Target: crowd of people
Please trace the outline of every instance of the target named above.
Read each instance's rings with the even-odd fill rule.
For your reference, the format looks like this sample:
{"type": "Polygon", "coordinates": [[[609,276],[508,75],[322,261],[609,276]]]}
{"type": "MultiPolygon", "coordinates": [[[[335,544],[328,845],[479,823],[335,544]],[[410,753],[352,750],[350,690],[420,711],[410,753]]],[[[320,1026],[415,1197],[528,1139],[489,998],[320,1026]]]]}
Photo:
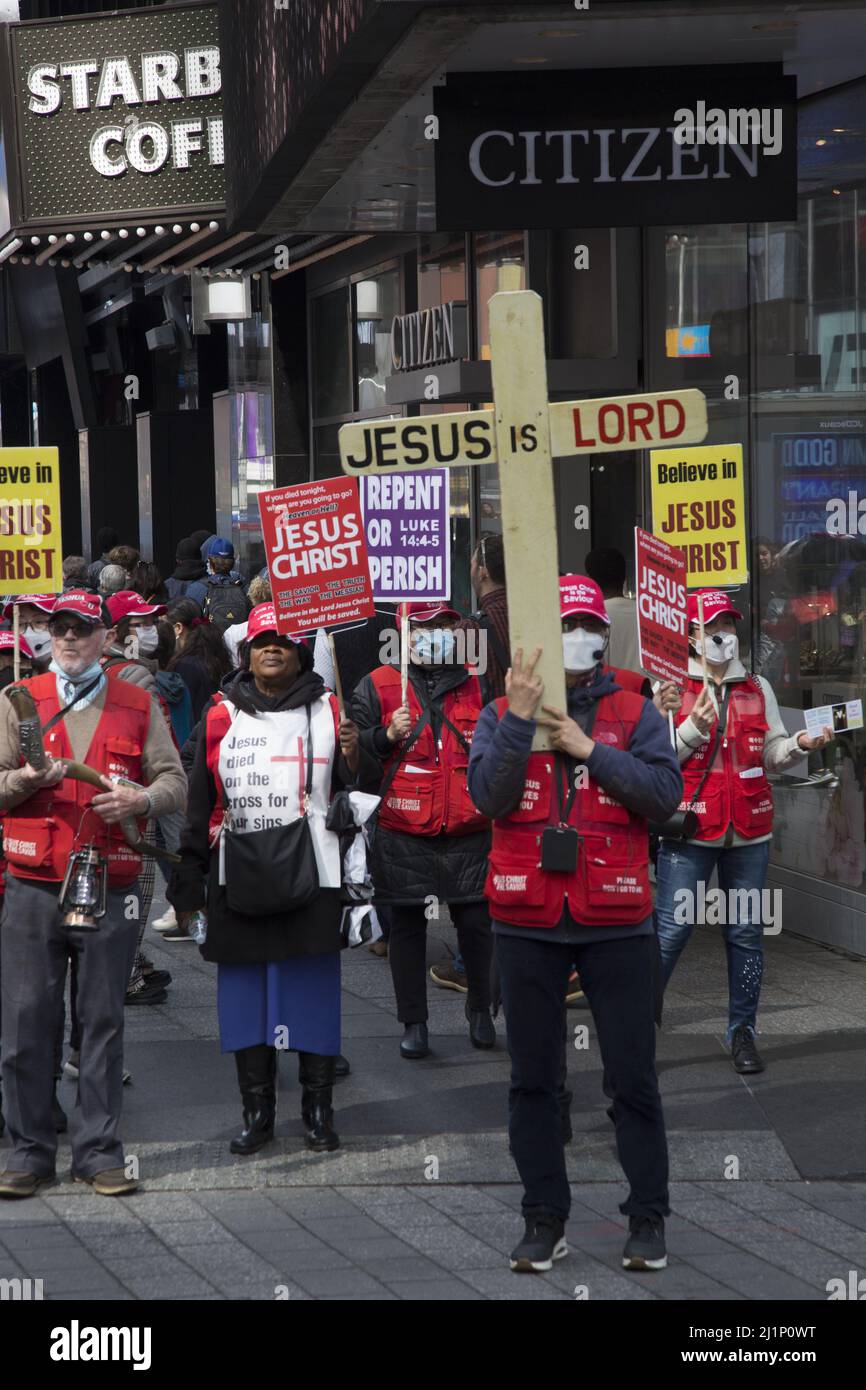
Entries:
{"type": "MultiPolygon", "coordinates": [[[[685,684],[652,681],[638,668],[633,601],[624,596],[625,562],[616,550],[591,551],[584,575],[563,575],[559,590],[567,708],[547,705],[534,651],[511,650],[502,537],[483,535],[470,560],[478,611],[466,618],[441,601],[408,604],[409,667],[383,659],[383,640],[398,620],[387,608],[363,625],[330,635],[280,635],[267,574],[242,575],[231,542],[203,531],[182,541],[168,579],[108,529],[97,536],[98,559],[66,558],[61,595],[8,596],[0,636],[0,786],[5,886],[0,942],[0,1067],[8,1149],[0,1178],[0,1198],[27,1198],[54,1179],[58,1131],[70,1129],[73,1178],[110,1197],[135,1191],[120,1141],[124,1007],[165,1004],[172,979],[143,950],[157,870],[165,877],[168,910],[151,924],[167,943],[194,945],[216,966],[220,1047],[235,1056],[244,1123],[230,1150],[251,1155],[275,1137],[278,1051],[296,1051],[306,1143],[314,1153],[338,1148],[333,1085],[350,1067],[340,1048],[340,959],[345,945],[365,945],[390,964],[404,1060],[421,1063],[429,1054],[426,923],[447,907],[458,949],[428,972],[434,983],[463,993],[469,1045],[496,1047],[495,1013],[502,1004],[512,1065],[508,1115],[510,1145],[524,1189],[525,1230],[510,1259],[515,1272],[542,1272],[563,1255],[570,1197],[564,1150],[571,1137],[566,1058],[566,1005],[583,995],[595,1021],[619,1157],[628,1183],[626,1269],[664,1268],[668,1151],[654,1055],[663,992],[693,926],[674,906],[717,869],[721,888],[764,888],[773,805],[766,770],[781,770],[834,737],[785,732],[770,685],[740,663],[736,610],[722,590],[688,598],[690,665],[685,684]],[[78,1081],[75,1107],[65,1116],[55,1092],[62,1065],[78,1081]],[[475,628],[483,660],[467,665],[460,634],[475,628]],[[537,722],[547,725],[549,748],[533,750],[537,722]]],[[[764,1069],[755,1041],[764,941],[750,896],[722,928],[728,957],[731,1062],[739,1073],[764,1069]]]]}

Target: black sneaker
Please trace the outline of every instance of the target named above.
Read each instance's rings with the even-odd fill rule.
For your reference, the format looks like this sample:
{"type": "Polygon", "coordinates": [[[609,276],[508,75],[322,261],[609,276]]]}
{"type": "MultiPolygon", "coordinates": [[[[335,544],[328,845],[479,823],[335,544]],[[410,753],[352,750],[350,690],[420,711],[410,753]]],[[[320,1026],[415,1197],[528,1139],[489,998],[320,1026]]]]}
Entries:
{"type": "Polygon", "coordinates": [[[125,1005],[156,1005],[164,1003],[167,999],[167,990],[163,987],[143,983],[141,987],[128,990],[125,996],[125,1005]]]}
{"type": "Polygon", "coordinates": [[[663,1269],[668,1264],[664,1234],[664,1220],[660,1217],[642,1216],[638,1217],[632,1216],[629,1222],[629,1236],[624,1247],[622,1263],[625,1269],[646,1271],[663,1269]]]}
{"type": "Polygon", "coordinates": [[[734,1032],[731,1043],[731,1051],[734,1069],[739,1073],[760,1073],[765,1069],[764,1064],[757,1050],[752,1030],[748,1024],[742,1024],[734,1032]]]}
{"type": "Polygon", "coordinates": [[[564,1233],[565,1223],[554,1214],[544,1209],[537,1209],[524,1213],[525,1225],[524,1237],[511,1253],[510,1267],[513,1272],[543,1272],[551,1269],[553,1262],[564,1257],[568,1252],[564,1233]]]}

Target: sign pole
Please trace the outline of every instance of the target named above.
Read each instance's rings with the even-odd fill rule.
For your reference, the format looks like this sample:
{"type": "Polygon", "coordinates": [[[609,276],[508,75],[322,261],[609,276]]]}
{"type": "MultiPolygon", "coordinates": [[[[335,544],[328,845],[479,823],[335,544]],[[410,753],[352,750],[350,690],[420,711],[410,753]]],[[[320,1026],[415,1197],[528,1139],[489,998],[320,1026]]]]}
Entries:
{"type": "MultiPolygon", "coordinates": [[[[531,291],[502,292],[492,297],[489,305],[491,357],[496,443],[498,457],[511,648],[523,650],[525,661],[536,647],[543,649],[535,670],[544,682],[543,702],[563,710],[567,707],[560,613],[555,511],[542,306],[541,297],[531,291]]],[[[538,722],[532,748],[537,750],[550,748],[548,730],[538,722]]]]}
{"type": "Polygon", "coordinates": [[[403,603],[401,613],[401,703],[404,707],[407,703],[408,685],[408,672],[410,637],[408,611],[408,605],[403,603]]]}
{"type": "Polygon", "coordinates": [[[20,677],[20,650],[19,646],[20,632],[20,614],[19,605],[16,603],[13,608],[13,637],[14,641],[13,662],[13,679],[17,683],[20,677]]]}
{"type": "Polygon", "coordinates": [[[703,675],[703,682],[705,690],[709,690],[709,677],[706,657],[704,648],[705,636],[703,605],[703,595],[697,594],[697,602],[701,663],[703,675]]]}
{"type": "Polygon", "coordinates": [[[341,679],[336,651],[334,633],[328,632],[328,640],[334,673],[335,687],[335,692],[337,697],[339,713],[341,719],[345,718],[346,713],[341,679]]]}

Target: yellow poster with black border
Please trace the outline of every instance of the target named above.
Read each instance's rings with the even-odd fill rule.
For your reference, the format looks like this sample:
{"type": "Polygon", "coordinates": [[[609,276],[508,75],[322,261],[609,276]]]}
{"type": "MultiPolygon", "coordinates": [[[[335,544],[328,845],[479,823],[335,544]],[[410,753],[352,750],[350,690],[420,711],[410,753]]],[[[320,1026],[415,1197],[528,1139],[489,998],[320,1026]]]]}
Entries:
{"type": "Polygon", "coordinates": [[[19,595],[62,592],[62,551],[59,471],[59,453],[57,447],[21,448],[0,448],[0,592],[19,595]]]}
{"type": "Polygon", "coordinates": [[[652,513],[652,533],[684,551],[686,556],[688,588],[737,586],[748,580],[748,564],[742,444],[714,444],[677,449],[650,450],[652,513]]]}

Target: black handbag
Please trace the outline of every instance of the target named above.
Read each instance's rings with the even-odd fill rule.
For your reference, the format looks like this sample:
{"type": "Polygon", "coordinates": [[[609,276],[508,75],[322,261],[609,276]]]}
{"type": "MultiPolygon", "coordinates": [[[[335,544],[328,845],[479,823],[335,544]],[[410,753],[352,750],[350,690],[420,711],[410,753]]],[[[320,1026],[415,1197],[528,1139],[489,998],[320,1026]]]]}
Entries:
{"type": "Polygon", "coordinates": [[[226,903],[229,909],[243,916],[269,916],[290,913],[306,906],[319,895],[320,886],[314,846],[307,813],[312,787],[314,765],[310,706],[307,704],[307,773],[301,816],[290,824],[242,834],[224,828],[225,880],[226,903]]]}
{"type": "Polygon", "coordinates": [[[651,837],[684,841],[694,839],[698,831],[700,823],[698,814],[693,808],[698,801],[711,772],[723,726],[721,718],[717,722],[715,737],[704,774],[686,809],[676,811],[663,823],[650,823],[648,828],[651,837]]]}

